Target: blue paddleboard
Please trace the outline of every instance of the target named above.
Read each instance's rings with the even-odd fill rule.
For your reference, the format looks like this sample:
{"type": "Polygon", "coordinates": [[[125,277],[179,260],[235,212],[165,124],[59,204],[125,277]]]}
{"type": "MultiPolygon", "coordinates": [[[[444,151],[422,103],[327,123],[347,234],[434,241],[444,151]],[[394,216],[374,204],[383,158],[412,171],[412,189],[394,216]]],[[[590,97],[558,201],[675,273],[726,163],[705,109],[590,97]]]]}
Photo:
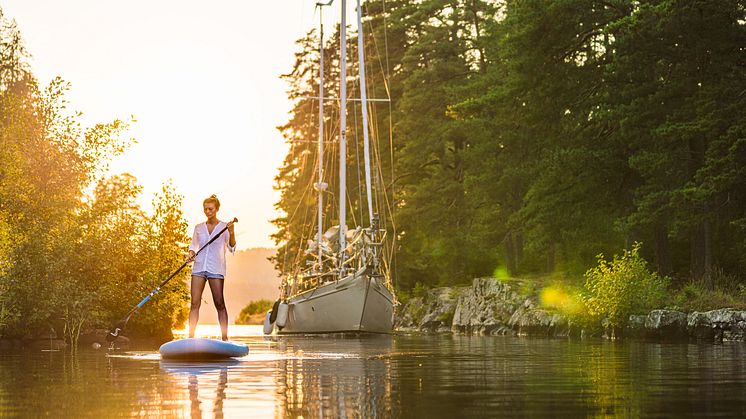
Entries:
{"type": "Polygon", "coordinates": [[[181,359],[185,360],[198,359],[224,359],[244,356],[248,354],[249,350],[248,346],[242,343],[228,342],[214,339],[194,338],[189,338],[168,342],[162,345],[159,350],[162,359],[181,359]]]}

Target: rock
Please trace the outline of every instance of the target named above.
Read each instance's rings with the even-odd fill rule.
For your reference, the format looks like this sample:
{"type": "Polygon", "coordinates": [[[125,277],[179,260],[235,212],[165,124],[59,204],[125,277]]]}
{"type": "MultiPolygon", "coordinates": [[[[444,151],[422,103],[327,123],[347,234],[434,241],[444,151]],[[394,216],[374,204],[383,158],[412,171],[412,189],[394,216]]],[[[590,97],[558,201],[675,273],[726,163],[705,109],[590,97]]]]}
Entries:
{"type": "Polygon", "coordinates": [[[446,331],[450,330],[458,297],[460,293],[457,288],[443,287],[429,290],[426,294],[425,299],[425,314],[421,319],[418,325],[419,329],[425,331],[446,331]]]}
{"type": "Polygon", "coordinates": [[[524,306],[515,311],[511,317],[508,323],[519,335],[548,336],[568,336],[570,333],[569,323],[565,318],[556,313],[552,313],[546,310],[538,308],[534,308],[532,303],[528,308],[525,303],[524,306]]]}
{"type": "Polygon", "coordinates": [[[394,320],[394,329],[400,331],[416,331],[420,320],[424,314],[423,298],[419,297],[412,298],[397,311],[397,314],[394,320]]]}
{"type": "Polygon", "coordinates": [[[647,336],[668,339],[681,339],[687,337],[687,314],[673,310],[667,310],[661,309],[652,311],[645,317],[645,329],[647,336]]]}
{"type": "MultiPolygon", "coordinates": [[[[456,333],[491,335],[513,334],[547,336],[577,336],[581,337],[602,336],[611,339],[623,337],[650,338],[663,340],[692,338],[709,341],[746,341],[746,312],[727,308],[705,312],[694,312],[688,315],[679,311],[659,309],[644,315],[630,315],[626,328],[613,327],[607,319],[601,319],[597,327],[585,325],[591,329],[582,329],[560,314],[538,307],[536,297],[532,295],[521,295],[506,282],[491,278],[476,278],[470,287],[446,287],[431,289],[420,297],[412,298],[397,311],[394,326],[397,331],[451,332],[456,333]]],[[[128,342],[122,341],[124,347],[128,342]]]]}
{"type": "Polygon", "coordinates": [[[738,311],[730,308],[714,310],[706,312],[693,312],[688,315],[687,320],[687,326],[691,337],[698,340],[703,340],[719,342],[726,341],[746,341],[746,312],[742,311],[738,311]]]}
{"type": "Polygon", "coordinates": [[[394,324],[394,328],[399,331],[449,332],[451,328],[451,324],[458,299],[464,288],[452,287],[442,287],[428,290],[424,296],[411,298],[402,308],[396,318],[394,324]]]}
{"type": "Polygon", "coordinates": [[[648,315],[630,315],[628,320],[626,332],[626,336],[635,337],[645,337],[646,335],[645,323],[648,315]]]}
{"type": "Polygon", "coordinates": [[[466,289],[460,296],[456,305],[451,328],[453,332],[484,334],[507,334],[511,329],[508,323],[514,312],[524,301],[507,283],[501,282],[493,278],[478,278],[473,280],[472,287],[466,289]]]}

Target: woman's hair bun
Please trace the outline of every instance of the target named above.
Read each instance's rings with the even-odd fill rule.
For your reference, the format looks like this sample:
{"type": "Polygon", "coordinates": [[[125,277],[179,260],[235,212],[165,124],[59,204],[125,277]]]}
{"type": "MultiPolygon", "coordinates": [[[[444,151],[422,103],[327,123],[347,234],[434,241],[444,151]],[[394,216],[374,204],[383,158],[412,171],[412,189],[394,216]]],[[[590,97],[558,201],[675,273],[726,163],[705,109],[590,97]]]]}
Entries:
{"type": "Polygon", "coordinates": [[[206,204],[210,203],[214,203],[217,210],[218,209],[219,211],[220,206],[220,202],[215,194],[212,194],[211,196],[207,198],[203,201],[203,205],[206,204]]]}

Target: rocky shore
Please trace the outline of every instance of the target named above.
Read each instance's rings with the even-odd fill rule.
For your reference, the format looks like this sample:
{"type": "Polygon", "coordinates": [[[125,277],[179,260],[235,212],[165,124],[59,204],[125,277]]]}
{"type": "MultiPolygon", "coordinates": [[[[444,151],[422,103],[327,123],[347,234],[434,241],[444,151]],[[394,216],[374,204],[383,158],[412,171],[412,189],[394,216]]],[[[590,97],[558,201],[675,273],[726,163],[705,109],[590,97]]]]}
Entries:
{"type": "Polygon", "coordinates": [[[596,328],[581,327],[559,313],[540,307],[537,296],[520,291],[518,286],[491,278],[478,278],[468,287],[446,287],[430,289],[423,296],[411,298],[399,308],[394,327],[397,331],[408,332],[449,333],[488,335],[509,335],[563,337],[577,337],[600,336],[617,338],[624,337],[663,340],[686,340],[703,342],[746,341],[746,312],[725,308],[710,311],[685,313],[673,310],[660,309],[644,314],[630,316],[627,327],[622,330],[606,330],[600,325],[596,328]]]}

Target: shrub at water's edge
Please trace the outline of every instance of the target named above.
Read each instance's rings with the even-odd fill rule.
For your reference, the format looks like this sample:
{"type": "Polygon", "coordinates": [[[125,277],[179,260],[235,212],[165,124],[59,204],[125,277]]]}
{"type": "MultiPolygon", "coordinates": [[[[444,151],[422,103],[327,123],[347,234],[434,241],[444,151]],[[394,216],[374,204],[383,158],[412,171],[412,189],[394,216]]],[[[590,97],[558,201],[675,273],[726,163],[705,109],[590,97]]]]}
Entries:
{"type": "Polygon", "coordinates": [[[582,314],[584,323],[593,322],[597,324],[603,320],[605,328],[616,329],[624,327],[631,314],[641,314],[664,305],[668,294],[667,289],[668,279],[648,270],[647,263],[639,254],[641,243],[635,243],[631,250],[624,250],[622,255],[614,255],[612,262],[605,260],[603,255],[599,255],[597,266],[588,270],[585,275],[585,285],[582,292],[583,301],[585,309],[582,314]]]}
{"type": "Polygon", "coordinates": [[[272,300],[263,299],[252,301],[243,308],[235,320],[235,324],[261,324],[267,311],[271,309],[273,304],[272,300]]]}
{"type": "MultiPolygon", "coordinates": [[[[153,202],[153,214],[146,214],[138,203],[142,188],[131,174],[109,174],[108,163],[135,141],[126,137],[128,123],[118,120],[84,128],[79,113],[68,111],[66,95],[70,85],[57,77],[46,86],[40,86],[26,63],[28,59],[21,36],[15,24],[6,20],[0,9],[0,44],[7,46],[0,51],[0,164],[0,338],[25,339],[63,337],[74,347],[83,332],[108,328],[182,263],[188,241],[186,221],[181,211],[182,197],[167,184],[153,202]]],[[[126,333],[163,340],[170,339],[172,327],[185,323],[189,291],[181,278],[175,278],[141,309],[128,324],[126,333]]]]}
{"type": "Polygon", "coordinates": [[[715,290],[708,290],[702,282],[692,282],[678,289],[668,289],[669,279],[652,272],[647,263],[640,255],[641,244],[637,244],[608,261],[599,255],[597,265],[586,272],[584,283],[558,274],[534,278],[475,278],[471,286],[428,288],[424,285],[416,286],[409,295],[403,293],[402,303],[396,313],[395,329],[404,332],[441,332],[494,335],[499,334],[550,336],[602,337],[615,338],[623,336],[668,339],[691,339],[699,341],[746,341],[746,290],[736,279],[715,271],[715,290]]]}

